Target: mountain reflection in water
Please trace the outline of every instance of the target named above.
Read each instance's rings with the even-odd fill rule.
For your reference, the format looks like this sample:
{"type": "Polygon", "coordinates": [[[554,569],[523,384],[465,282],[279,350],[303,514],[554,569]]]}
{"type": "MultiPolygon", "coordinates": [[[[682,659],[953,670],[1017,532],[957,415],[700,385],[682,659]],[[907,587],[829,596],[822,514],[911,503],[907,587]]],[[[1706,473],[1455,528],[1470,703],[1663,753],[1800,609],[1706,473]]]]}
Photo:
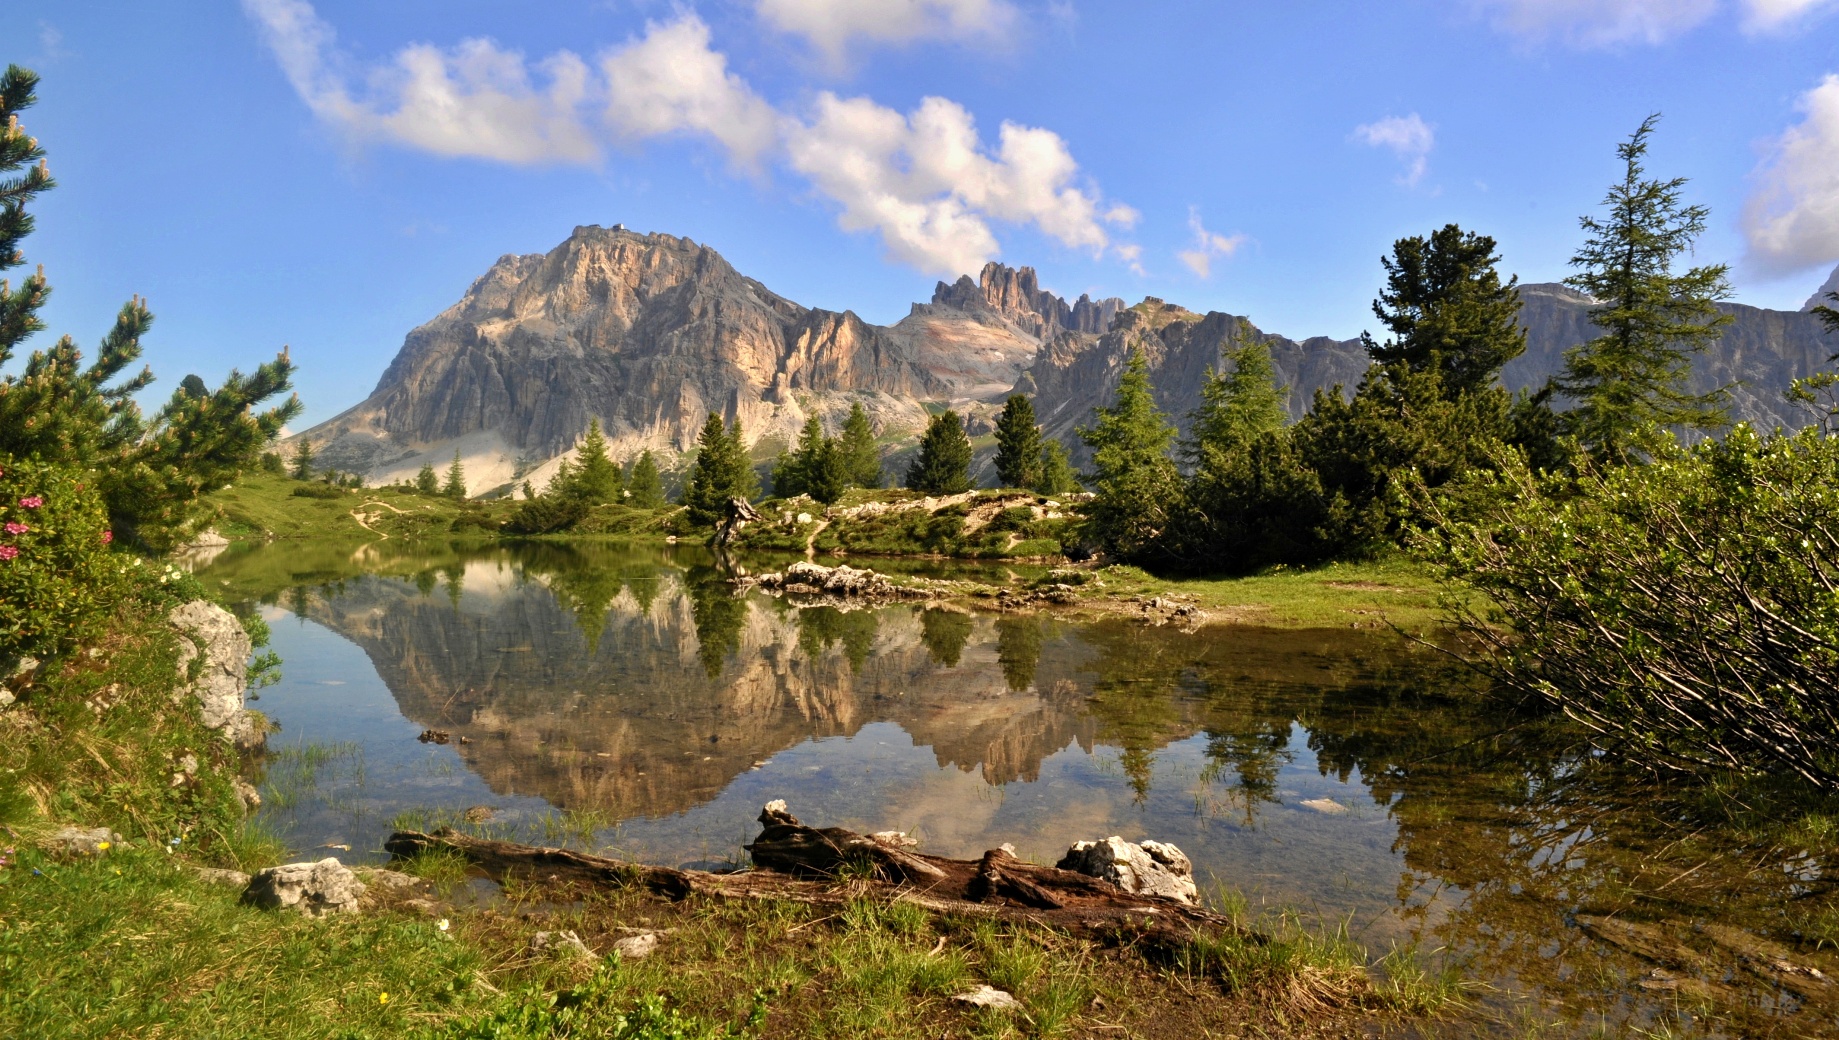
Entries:
{"type": "Polygon", "coordinates": [[[1475,994],[1480,1016],[1506,1023],[1526,1014],[1570,1029],[1622,1029],[1671,1021],[1681,1008],[1713,1007],[1730,1035],[1831,1035],[1835,1001],[1782,987],[1754,965],[1776,948],[1707,939],[1733,930],[1788,950],[1798,963],[1835,967],[1804,939],[1839,935],[1832,845],[1794,849],[1728,825],[1702,804],[1630,775],[1586,752],[1562,724],[1513,717],[1466,688],[1443,656],[1373,632],[1225,628],[1190,635],[1133,623],[1074,624],[909,605],[843,609],[733,594],[704,552],[552,544],[356,561],[272,549],[225,555],[203,576],[284,610],[272,610],[285,678],[259,704],[285,727],[277,744],[353,740],[363,762],[320,782],[314,798],[283,794],[269,815],[302,848],[320,843],[378,847],[396,818],[450,817],[475,803],[498,809],[494,825],[514,829],[547,808],[567,810],[583,843],[665,863],[738,857],[760,803],[785,797],[800,815],[825,825],[911,830],[928,851],[957,857],[1010,841],[1029,857],[1051,861],[1073,840],[1117,834],[1174,841],[1193,857],[1202,882],[1347,923],[1357,940],[1378,953],[1396,943],[1446,951],[1492,988],[1475,994]],[[1651,926],[1671,949],[1690,948],[1674,964],[1592,936],[1577,922],[1605,916],[1651,926]],[[445,748],[416,743],[421,729],[445,730],[456,740],[445,748]]]}

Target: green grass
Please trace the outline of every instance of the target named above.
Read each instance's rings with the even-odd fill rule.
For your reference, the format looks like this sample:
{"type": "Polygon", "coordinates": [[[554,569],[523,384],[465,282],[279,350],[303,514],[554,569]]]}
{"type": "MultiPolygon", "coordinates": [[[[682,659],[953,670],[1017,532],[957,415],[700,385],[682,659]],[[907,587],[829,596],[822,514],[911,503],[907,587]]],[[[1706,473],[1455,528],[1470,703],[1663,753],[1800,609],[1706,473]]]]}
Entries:
{"type": "Polygon", "coordinates": [[[338,489],[329,497],[300,497],[293,492],[311,485],[278,475],[259,473],[242,476],[230,489],[212,493],[207,500],[217,514],[213,526],[228,539],[254,541],[308,539],[339,542],[372,542],[386,535],[393,539],[446,538],[458,533],[490,536],[514,505],[504,500],[465,502],[393,488],[338,489]],[[353,517],[354,510],[365,514],[369,531],[353,517]]]}
{"type": "Polygon", "coordinates": [[[1380,627],[1394,625],[1408,632],[1421,633],[1440,627],[1443,614],[1438,601],[1445,587],[1430,569],[1402,557],[1355,563],[1333,563],[1311,568],[1280,569],[1241,578],[1164,579],[1130,566],[1109,566],[1099,571],[1079,591],[1084,599],[1124,599],[1168,597],[1200,607],[1216,619],[1285,628],[1380,627]]]}

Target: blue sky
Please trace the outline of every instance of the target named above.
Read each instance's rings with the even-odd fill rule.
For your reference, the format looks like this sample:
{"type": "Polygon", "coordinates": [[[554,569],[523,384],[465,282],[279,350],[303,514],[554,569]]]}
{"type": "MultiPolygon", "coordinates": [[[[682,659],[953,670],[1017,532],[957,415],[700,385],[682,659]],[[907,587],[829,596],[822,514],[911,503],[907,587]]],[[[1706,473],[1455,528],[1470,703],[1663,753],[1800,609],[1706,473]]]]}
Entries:
{"type": "Polygon", "coordinates": [[[1666,114],[1650,157],[1654,173],[1691,177],[1688,197],[1713,209],[1698,259],[1731,263],[1739,301],[1795,309],[1839,260],[1839,77],[1839,0],[1393,0],[1387,3],[1102,3],[1091,0],[710,0],[690,2],[226,0],[198,4],[62,3],[3,55],[42,73],[41,101],[24,123],[46,145],[59,188],[41,199],[26,256],[51,278],[51,329],[93,344],[129,294],[147,295],[158,320],[147,351],[166,391],[188,370],[215,380],[292,344],[309,423],[328,417],[366,395],[410,329],[448,305],[500,254],[547,251],[580,223],[689,235],[791,299],[893,322],[943,278],[992,259],[1037,267],[1045,287],[1239,312],[1287,336],[1350,336],[1374,325],[1368,310],[1391,241],[1453,221],[1498,238],[1507,268],[1526,281],[1558,280],[1615,168],[1614,147],[1652,110],[1666,114]]]}

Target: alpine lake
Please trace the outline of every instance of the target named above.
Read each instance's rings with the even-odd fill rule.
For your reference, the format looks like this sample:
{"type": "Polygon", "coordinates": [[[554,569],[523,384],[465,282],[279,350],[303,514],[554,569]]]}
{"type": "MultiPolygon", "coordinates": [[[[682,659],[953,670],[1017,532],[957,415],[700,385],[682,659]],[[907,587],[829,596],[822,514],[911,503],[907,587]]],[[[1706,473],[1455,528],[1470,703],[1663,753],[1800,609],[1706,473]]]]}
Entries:
{"type": "MultiPolygon", "coordinates": [[[[1777,830],[1735,825],[1708,797],[1630,770],[1596,753],[1562,720],[1517,715],[1484,695],[1451,656],[1381,629],[1279,630],[1237,626],[1174,627],[905,604],[856,608],[733,591],[710,551],[686,546],[592,542],[435,546],[383,542],[364,547],[291,543],[233,548],[198,566],[200,579],[262,612],[283,670],[254,705],[277,723],[263,777],[263,819],[303,857],[378,863],[391,830],[452,825],[501,839],[570,847],[646,862],[711,869],[743,866],[762,803],[779,798],[812,825],[909,832],[927,853],[970,858],[1007,841],[1025,858],[1052,864],[1075,841],[1113,836],[1174,842],[1192,858],[1203,894],[1351,938],[1375,960],[1400,947],[1461,972],[1465,1006],[1398,1031],[1427,1036],[1839,1036],[1839,832],[1786,842],[1777,830]]],[[[856,559],[853,564],[947,576],[978,565],[856,559]]],[[[757,571],[784,561],[739,560],[757,571]]]]}

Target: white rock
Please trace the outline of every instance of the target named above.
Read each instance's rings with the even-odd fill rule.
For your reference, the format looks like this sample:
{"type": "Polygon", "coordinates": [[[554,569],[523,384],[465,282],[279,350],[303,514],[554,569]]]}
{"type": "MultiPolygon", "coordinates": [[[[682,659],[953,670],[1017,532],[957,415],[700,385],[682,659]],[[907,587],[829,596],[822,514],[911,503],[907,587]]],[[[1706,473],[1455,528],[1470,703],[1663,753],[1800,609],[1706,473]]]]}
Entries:
{"type": "Polygon", "coordinates": [[[615,942],[613,948],[622,959],[635,960],[644,958],[655,950],[659,942],[659,935],[654,932],[643,932],[638,934],[623,937],[615,942]]]}
{"type": "Polygon", "coordinates": [[[953,996],[953,1000],[976,1006],[1004,1010],[1022,1010],[1023,1004],[1009,993],[987,985],[980,985],[977,989],[953,996]]]}
{"type": "Polygon", "coordinates": [[[562,952],[586,959],[594,959],[595,955],[573,930],[566,931],[539,931],[534,934],[531,941],[531,949],[537,952],[562,952]]]}
{"type": "Polygon", "coordinates": [[[67,854],[96,854],[104,851],[108,848],[124,844],[121,836],[107,828],[85,829],[67,825],[51,835],[47,842],[52,851],[67,854]]]}
{"type": "Polygon", "coordinates": [[[1303,800],[1300,804],[1305,807],[1324,814],[1341,814],[1349,811],[1348,807],[1341,804],[1329,798],[1303,800]]]}
{"type": "Polygon", "coordinates": [[[357,912],[366,887],[351,870],[334,858],[329,857],[316,862],[300,862],[268,868],[258,872],[252,877],[243,897],[244,901],[269,909],[292,908],[308,916],[317,917],[330,913],[357,912]]]}
{"type": "Polygon", "coordinates": [[[217,729],[240,747],[259,747],[266,733],[254,715],[245,710],[246,668],[253,645],[235,615],[207,601],[197,600],[179,606],[169,614],[168,621],[181,636],[177,664],[181,677],[193,677],[179,693],[180,700],[188,694],[199,702],[201,719],[208,728],[217,729]]]}
{"type": "Polygon", "coordinates": [[[1077,841],[1056,866],[1109,881],[1134,894],[1160,896],[1191,904],[1196,901],[1198,890],[1192,878],[1192,864],[1175,845],[1154,841],[1132,844],[1115,835],[1099,841],[1077,841]]]}

